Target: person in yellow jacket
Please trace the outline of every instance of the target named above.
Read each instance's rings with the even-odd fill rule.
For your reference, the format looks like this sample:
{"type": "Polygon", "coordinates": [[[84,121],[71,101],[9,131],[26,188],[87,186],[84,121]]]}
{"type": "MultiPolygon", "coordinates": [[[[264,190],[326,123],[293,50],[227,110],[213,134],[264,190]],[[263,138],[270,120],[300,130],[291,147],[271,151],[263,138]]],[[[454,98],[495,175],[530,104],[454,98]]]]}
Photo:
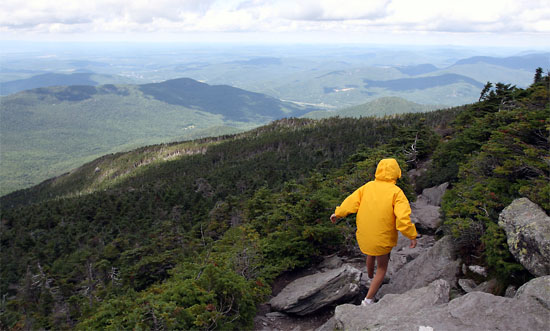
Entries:
{"type": "Polygon", "coordinates": [[[401,177],[401,169],[395,159],[383,159],[378,164],[375,175],[375,180],[367,183],[359,188],[344,200],[331,216],[330,220],[334,223],[339,219],[353,213],[357,213],[356,220],[357,226],[356,237],[361,251],[368,256],[366,261],[368,277],[372,279],[366,298],[362,301],[362,305],[373,303],[373,299],[383,280],[387,270],[391,249],[397,245],[398,231],[411,240],[409,248],[414,248],[416,244],[417,231],[410,219],[411,210],[409,202],[401,189],[395,185],[397,179],[401,177]],[[373,279],[375,260],[377,265],[376,274],[373,279]]]}

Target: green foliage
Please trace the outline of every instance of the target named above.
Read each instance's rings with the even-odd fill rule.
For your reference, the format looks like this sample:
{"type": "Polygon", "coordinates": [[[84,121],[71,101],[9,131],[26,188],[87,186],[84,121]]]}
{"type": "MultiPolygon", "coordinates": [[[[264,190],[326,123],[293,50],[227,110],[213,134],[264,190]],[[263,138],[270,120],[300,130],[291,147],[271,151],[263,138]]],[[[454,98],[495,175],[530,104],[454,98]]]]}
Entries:
{"type": "Polygon", "coordinates": [[[226,267],[209,262],[205,265],[200,267],[194,264],[185,264],[173,271],[174,276],[168,281],[151,287],[145,291],[137,293],[130,291],[123,296],[111,299],[103,303],[96,309],[94,314],[77,325],[75,329],[106,329],[110,330],[131,329],[163,329],[186,330],[208,330],[216,328],[235,329],[250,328],[255,312],[255,306],[266,292],[255,282],[247,280],[226,267]]]}
{"type": "Polygon", "coordinates": [[[482,260],[477,262],[488,265],[492,272],[505,282],[517,281],[525,271],[513,258],[508,251],[505,234],[497,225],[500,212],[514,199],[522,196],[527,197],[547,211],[550,212],[550,169],[548,165],[550,158],[550,143],[549,139],[550,123],[549,90],[542,84],[536,84],[525,90],[520,90],[505,84],[497,83],[494,90],[490,90],[482,102],[471,106],[458,116],[453,125],[457,132],[452,139],[440,145],[434,154],[433,166],[419,183],[423,187],[438,184],[444,181],[451,181],[453,187],[443,198],[442,208],[444,215],[444,224],[447,232],[453,235],[460,246],[466,260],[483,253],[482,260]]]}
{"type": "Polygon", "coordinates": [[[496,271],[495,275],[501,280],[505,282],[513,281],[519,273],[525,273],[525,270],[522,265],[518,264],[514,259],[509,250],[506,241],[506,235],[503,229],[493,222],[490,221],[486,223],[486,231],[481,238],[481,241],[485,250],[485,256],[487,264],[492,267],[496,271]]]}

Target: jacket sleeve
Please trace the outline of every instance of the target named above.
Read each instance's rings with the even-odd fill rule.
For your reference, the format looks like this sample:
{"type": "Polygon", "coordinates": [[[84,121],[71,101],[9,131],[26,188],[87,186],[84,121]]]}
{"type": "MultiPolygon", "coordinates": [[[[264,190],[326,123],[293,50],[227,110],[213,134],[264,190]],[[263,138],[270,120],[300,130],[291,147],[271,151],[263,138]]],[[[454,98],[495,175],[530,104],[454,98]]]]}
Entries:
{"type": "Polygon", "coordinates": [[[414,223],[413,225],[410,218],[411,210],[410,205],[408,200],[402,190],[399,190],[396,196],[394,204],[394,213],[396,217],[396,229],[402,233],[406,237],[412,240],[417,237],[417,233],[414,223]]]}
{"type": "Polygon", "coordinates": [[[362,187],[361,187],[355,191],[344,200],[341,205],[336,208],[334,213],[339,217],[346,217],[348,214],[355,213],[358,211],[361,200],[362,194],[362,187]]]}

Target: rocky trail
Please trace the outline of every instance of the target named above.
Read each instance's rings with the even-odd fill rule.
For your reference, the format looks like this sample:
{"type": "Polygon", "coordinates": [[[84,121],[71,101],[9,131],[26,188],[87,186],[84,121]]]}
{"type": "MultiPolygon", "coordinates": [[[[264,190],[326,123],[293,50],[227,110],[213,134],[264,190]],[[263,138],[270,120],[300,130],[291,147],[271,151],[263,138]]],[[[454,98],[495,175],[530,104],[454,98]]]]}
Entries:
{"type": "Polygon", "coordinates": [[[386,279],[377,294],[377,303],[362,308],[359,304],[369,288],[364,256],[359,250],[352,256],[329,256],[318,266],[279,278],[273,289],[273,295],[269,302],[261,305],[254,322],[254,329],[264,331],[270,330],[295,331],[318,330],[423,330],[547,330],[550,323],[550,241],[550,218],[539,208],[526,199],[518,199],[501,213],[501,224],[506,230],[512,253],[536,278],[525,284],[517,290],[511,287],[507,289],[505,297],[494,295],[496,283],[495,279],[488,279],[484,267],[468,264],[458,259],[451,237],[446,237],[436,240],[435,235],[440,225],[439,204],[448,184],[425,190],[411,205],[412,211],[411,218],[419,231],[418,245],[413,249],[408,248],[409,240],[400,235],[397,245],[392,251],[386,279]]]}

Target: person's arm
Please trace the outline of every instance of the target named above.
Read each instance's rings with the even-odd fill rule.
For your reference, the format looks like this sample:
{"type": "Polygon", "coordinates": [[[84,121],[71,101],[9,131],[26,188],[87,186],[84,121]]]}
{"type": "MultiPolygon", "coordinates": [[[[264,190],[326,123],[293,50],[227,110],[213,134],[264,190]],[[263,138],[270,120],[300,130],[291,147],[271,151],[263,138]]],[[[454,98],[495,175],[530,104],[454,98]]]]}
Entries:
{"type": "Polygon", "coordinates": [[[336,208],[334,213],[330,217],[331,222],[334,223],[336,222],[338,218],[342,218],[347,216],[349,214],[357,212],[359,207],[362,195],[362,187],[361,187],[355,191],[344,200],[341,205],[336,208]]]}
{"type": "Polygon", "coordinates": [[[417,243],[416,241],[417,233],[415,225],[411,222],[410,218],[411,210],[409,202],[402,190],[399,190],[394,203],[394,213],[396,217],[396,229],[402,233],[406,237],[411,240],[409,247],[414,248],[417,243]]]}

